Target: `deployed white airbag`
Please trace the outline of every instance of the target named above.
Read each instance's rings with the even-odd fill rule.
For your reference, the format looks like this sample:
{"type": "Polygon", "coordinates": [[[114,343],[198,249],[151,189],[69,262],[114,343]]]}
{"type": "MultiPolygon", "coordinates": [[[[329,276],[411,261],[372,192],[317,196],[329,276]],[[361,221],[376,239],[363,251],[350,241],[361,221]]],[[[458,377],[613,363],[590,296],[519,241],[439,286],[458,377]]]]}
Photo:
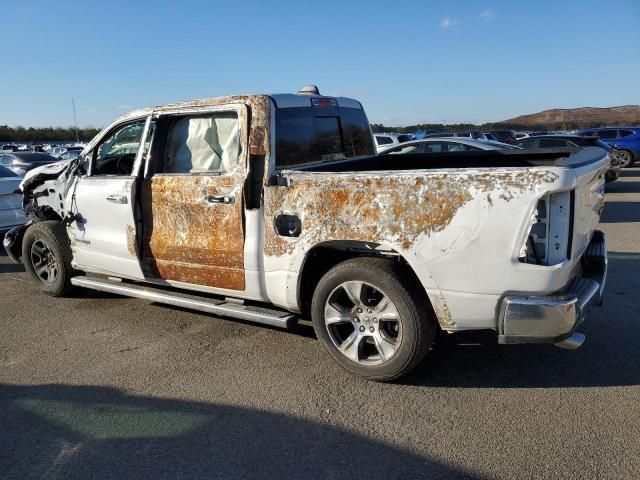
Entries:
{"type": "Polygon", "coordinates": [[[179,119],[171,128],[168,141],[165,168],[165,173],[205,173],[210,172],[223,173],[232,171],[238,163],[240,152],[239,123],[236,113],[225,112],[203,117],[190,117],[179,119]]]}

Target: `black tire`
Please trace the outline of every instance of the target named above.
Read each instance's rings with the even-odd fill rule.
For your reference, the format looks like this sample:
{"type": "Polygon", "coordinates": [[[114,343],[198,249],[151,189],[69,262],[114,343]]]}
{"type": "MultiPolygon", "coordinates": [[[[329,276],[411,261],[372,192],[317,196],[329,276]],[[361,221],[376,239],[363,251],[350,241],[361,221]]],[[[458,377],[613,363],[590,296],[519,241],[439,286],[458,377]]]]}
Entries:
{"type": "MultiPolygon", "coordinates": [[[[312,321],[316,335],[332,357],[345,369],[370,380],[379,381],[391,381],[406,375],[421,363],[433,342],[437,328],[437,323],[423,290],[402,281],[399,267],[391,260],[368,257],[362,257],[346,261],[335,266],[324,275],[316,287],[312,300],[311,311],[312,321]],[[334,330],[337,324],[329,325],[325,324],[325,309],[336,295],[340,295],[340,288],[355,283],[363,283],[369,292],[377,290],[391,301],[397,313],[402,334],[395,339],[396,351],[387,359],[383,359],[382,351],[378,348],[378,364],[364,363],[369,360],[359,358],[360,353],[356,354],[357,361],[349,358],[343,354],[336,343],[334,330]]],[[[346,329],[354,328],[352,333],[358,334],[356,330],[372,320],[368,318],[357,318],[361,315],[376,315],[368,309],[369,314],[348,313],[347,316],[356,315],[351,324],[343,322],[338,325],[346,329]]],[[[372,323],[368,323],[358,338],[371,337],[365,343],[374,344],[374,334],[369,335],[367,331],[372,323]]],[[[376,326],[382,331],[382,320],[376,326]]],[[[355,302],[353,309],[345,308],[350,312],[355,312],[355,302]]]]}
{"type": "Polygon", "coordinates": [[[628,168],[632,167],[635,161],[634,154],[632,151],[624,149],[620,149],[617,154],[619,161],[620,159],[620,164],[621,168],[628,168]]]}
{"type": "Polygon", "coordinates": [[[25,232],[22,245],[22,260],[26,270],[34,282],[38,283],[41,291],[55,297],[65,296],[71,292],[72,288],[70,278],[76,274],[71,265],[72,254],[69,239],[63,224],[58,221],[43,221],[31,225],[25,232]],[[55,271],[55,275],[49,275],[50,281],[47,281],[43,278],[45,274],[40,274],[36,271],[43,267],[47,268],[43,263],[46,261],[47,265],[54,265],[48,268],[50,272],[55,271]]]}

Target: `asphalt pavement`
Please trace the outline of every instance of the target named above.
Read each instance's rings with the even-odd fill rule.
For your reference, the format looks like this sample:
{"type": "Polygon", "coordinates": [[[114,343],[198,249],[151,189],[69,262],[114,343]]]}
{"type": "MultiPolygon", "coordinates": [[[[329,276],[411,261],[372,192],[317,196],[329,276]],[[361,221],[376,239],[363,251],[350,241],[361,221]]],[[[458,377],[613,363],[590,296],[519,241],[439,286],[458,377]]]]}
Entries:
{"type": "Polygon", "coordinates": [[[565,351],[549,345],[498,346],[491,335],[454,335],[440,341],[417,372],[397,383],[370,383],[341,370],[325,353],[307,323],[287,332],[91,291],[78,291],[76,298],[56,299],[40,294],[21,268],[0,255],[0,479],[175,478],[400,479],[429,478],[590,478],[631,479],[640,477],[640,168],[624,170],[622,178],[609,186],[601,228],[607,233],[610,259],[604,306],[595,310],[581,329],[588,339],[578,351],[565,351]]]}

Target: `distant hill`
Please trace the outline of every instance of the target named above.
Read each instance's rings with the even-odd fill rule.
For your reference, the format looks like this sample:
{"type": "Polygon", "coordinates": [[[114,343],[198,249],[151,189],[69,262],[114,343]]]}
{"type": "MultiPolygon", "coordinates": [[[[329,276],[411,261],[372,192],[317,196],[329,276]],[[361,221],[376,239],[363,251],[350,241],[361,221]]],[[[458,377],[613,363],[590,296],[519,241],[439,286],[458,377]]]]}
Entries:
{"type": "Polygon", "coordinates": [[[587,107],[568,109],[553,109],[527,115],[520,116],[499,122],[495,125],[535,129],[556,129],[567,130],[603,126],[631,126],[640,125],[640,104],[623,106],[603,108],[587,107]]]}

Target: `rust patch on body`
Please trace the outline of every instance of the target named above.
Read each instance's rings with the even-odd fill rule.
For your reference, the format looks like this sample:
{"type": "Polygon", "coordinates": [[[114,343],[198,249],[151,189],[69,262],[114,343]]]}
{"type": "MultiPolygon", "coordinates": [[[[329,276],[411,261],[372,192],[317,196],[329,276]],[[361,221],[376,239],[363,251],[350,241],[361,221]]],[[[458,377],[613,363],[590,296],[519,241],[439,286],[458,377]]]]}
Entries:
{"type": "Polygon", "coordinates": [[[130,225],[126,225],[127,248],[129,253],[134,256],[137,254],[136,243],[136,232],[134,227],[130,225]]]}
{"type": "Polygon", "coordinates": [[[244,234],[242,222],[242,205],[241,190],[237,187],[239,180],[232,176],[199,176],[159,176],[146,180],[143,185],[143,221],[145,226],[143,239],[144,251],[143,263],[151,276],[162,279],[235,290],[244,290],[244,234]],[[210,203],[205,199],[210,195],[226,195],[234,198],[234,204],[210,203]]]}
{"type": "Polygon", "coordinates": [[[459,209],[480,193],[497,193],[501,199],[508,201],[521,191],[534,189],[541,183],[556,181],[556,173],[540,170],[522,170],[506,172],[476,173],[462,170],[454,173],[417,172],[349,173],[286,173],[292,184],[288,187],[266,187],[265,192],[265,225],[272,225],[274,217],[282,212],[298,214],[302,221],[302,235],[295,239],[278,236],[273,228],[267,228],[265,239],[265,255],[270,256],[290,255],[297,249],[303,252],[320,242],[335,240],[355,240],[396,245],[405,251],[410,250],[420,235],[443,231],[448,226],[459,209]]]}

